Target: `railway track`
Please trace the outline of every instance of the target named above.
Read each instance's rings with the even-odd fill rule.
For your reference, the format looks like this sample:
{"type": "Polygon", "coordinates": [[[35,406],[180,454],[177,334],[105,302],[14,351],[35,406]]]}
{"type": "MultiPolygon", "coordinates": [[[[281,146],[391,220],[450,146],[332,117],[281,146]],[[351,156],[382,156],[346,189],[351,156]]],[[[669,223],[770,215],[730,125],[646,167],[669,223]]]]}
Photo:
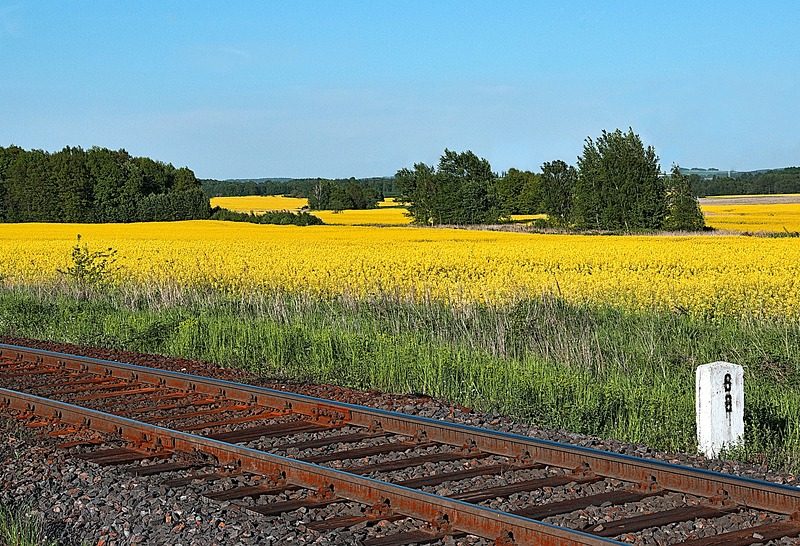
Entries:
{"type": "Polygon", "coordinates": [[[641,532],[690,521],[712,521],[739,514],[736,526],[710,536],[689,536],[679,543],[694,546],[758,544],[800,535],[800,489],[792,487],[388,411],[187,374],[0,343],[0,400],[5,412],[62,440],[61,447],[73,450],[76,456],[100,465],[118,465],[140,475],[163,475],[169,487],[183,487],[190,483],[208,484],[207,497],[220,501],[240,503],[243,509],[265,516],[279,516],[299,509],[314,510],[341,503],[342,516],[309,522],[308,528],[322,532],[414,518],[415,528],[364,539],[363,546],[393,546],[436,543],[446,539],[474,536],[496,545],[594,545],[642,542],[641,532]],[[217,479],[240,476],[239,485],[220,490],[213,486],[217,479]],[[568,516],[576,511],[593,515],[578,528],[568,516]]]}

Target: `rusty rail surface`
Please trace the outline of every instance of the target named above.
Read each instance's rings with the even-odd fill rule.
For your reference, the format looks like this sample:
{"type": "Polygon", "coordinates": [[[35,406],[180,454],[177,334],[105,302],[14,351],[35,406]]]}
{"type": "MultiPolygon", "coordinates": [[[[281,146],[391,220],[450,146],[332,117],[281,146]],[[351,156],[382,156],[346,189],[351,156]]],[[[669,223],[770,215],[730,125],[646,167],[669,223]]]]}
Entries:
{"type": "MultiPolygon", "coordinates": [[[[797,536],[800,532],[797,516],[800,506],[799,488],[523,436],[233,382],[105,360],[10,345],[0,344],[0,359],[20,363],[9,376],[43,373],[84,374],[111,391],[93,397],[111,397],[166,389],[266,409],[274,415],[297,414],[305,417],[309,426],[351,426],[414,438],[419,442],[468,448],[471,454],[497,454],[521,462],[573,470],[568,481],[588,481],[610,477],[639,485],[638,489],[597,496],[620,504],[664,492],[681,492],[708,499],[708,517],[717,517],[736,509],[751,508],[794,517],[765,527],[759,535],[797,536]]],[[[6,407],[120,436],[134,444],[169,452],[200,452],[214,457],[222,464],[235,463],[252,472],[271,476],[284,475],[288,484],[314,490],[330,489],[334,496],[370,505],[388,501],[393,512],[427,521],[446,521],[446,528],[495,540],[497,544],[619,544],[607,538],[551,525],[535,520],[573,506],[582,507],[579,500],[520,510],[516,515],[477,505],[483,495],[474,494],[463,501],[419,491],[411,487],[438,482],[431,479],[411,480],[407,487],[316,464],[235,445],[266,431],[269,427],[249,431],[202,436],[30,394],[0,388],[0,396],[6,407]]],[[[493,492],[507,494],[561,483],[551,478],[498,488],[493,492]]],[[[691,510],[652,514],[654,521],[676,522],[692,518],[691,510]]],[[[621,528],[648,527],[646,516],[618,522],[621,528]]],[[[728,537],[731,544],[751,544],[745,533],[741,538],[728,537]]],[[[720,536],[696,544],[725,544],[724,537],[720,536]]],[[[205,426],[238,422],[234,420],[209,422],[205,426]]]]}

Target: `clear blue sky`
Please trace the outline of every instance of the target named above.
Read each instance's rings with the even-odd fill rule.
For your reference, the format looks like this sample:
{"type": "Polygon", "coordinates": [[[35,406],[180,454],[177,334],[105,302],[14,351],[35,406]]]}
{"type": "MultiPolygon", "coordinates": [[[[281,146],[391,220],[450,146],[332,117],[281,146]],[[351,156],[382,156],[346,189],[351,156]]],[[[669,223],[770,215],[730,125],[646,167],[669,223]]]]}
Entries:
{"type": "Polygon", "coordinates": [[[573,164],[585,138],[606,129],[633,127],[660,155],[663,169],[672,164],[744,170],[800,164],[800,11],[797,2],[656,2],[346,1],[227,2],[165,1],[107,2],[0,2],[0,144],[56,150],[66,145],[111,147],[193,168],[199,177],[330,176],[388,175],[417,161],[435,162],[444,148],[470,149],[490,160],[496,172],[511,167],[537,169],[543,161],[561,158],[573,164]]]}

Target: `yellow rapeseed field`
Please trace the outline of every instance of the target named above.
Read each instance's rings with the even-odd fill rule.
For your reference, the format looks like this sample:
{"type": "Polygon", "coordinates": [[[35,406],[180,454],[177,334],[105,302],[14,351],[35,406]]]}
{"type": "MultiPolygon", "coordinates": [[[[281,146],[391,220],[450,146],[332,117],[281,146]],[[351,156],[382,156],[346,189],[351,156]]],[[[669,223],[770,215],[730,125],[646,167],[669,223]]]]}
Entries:
{"type": "Polygon", "coordinates": [[[63,224],[0,224],[0,276],[8,283],[45,282],[59,277],[55,269],[65,267],[77,234],[94,249],[112,247],[118,250],[119,281],[161,285],[200,286],[235,291],[270,289],[362,296],[381,294],[405,298],[429,298],[500,303],[522,297],[557,294],[570,301],[603,303],[621,307],[672,309],[703,316],[752,314],[800,317],[800,238],[746,238],[735,236],[596,236],[536,234],[489,231],[398,227],[393,229],[323,226],[303,227],[205,221],[169,223],[85,225],[63,224]]]}
{"type": "Polygon", "coordinates": [[[512,214],[510,216],[511,220],[516,221],[528,221],[540,219],[542,220],[547,219],[547,214],[512,214]]]}
{"type": "Polygon", "coordinates": [[[769,204],[703,204],[701,208],[705,216],[707,225],[722,230],[757,232],[800,232],[800,203],[771,203],[769,204]]]}
{"type": "Polygon", "coordinates": [[[333,211],[312,211],[312,214],[323,220],[326,224],[339,225],[405,225],[411,223],[411,219],[407,214],[406,208],[388,208],[384,207],[373,209],[333,211]]]}
{"type": "MultiPolygon", "coordinates": [[[[406,209],[397,207],[392,197],[379,203],[377,209],[333,211],[315,211],[311,213],[320,218],[327,224],[340,225],[401,225],[408,224],[412,221],[406,214],[406,209]]],[[[211,199],[211,206],[217,206],[238,212],[250,212],[258,214],[270,211],[288,210],[297,211],[308,204],[308,199],[279,196],[236,196],[232,197],[215,197],[211,199]]]]}
{"type": "Polygon", "coordinates": [[[257,214],[272,211],[279,211],[283,210],[296,211],[308,205],[308,199],[304,198],[300,198],[288,197],[280,195],[272,196],[243,196],[221,197],[213,197],[210,201],[212,207],[220,206],[219,207],[238,212],[251,212],[257,214]]]}

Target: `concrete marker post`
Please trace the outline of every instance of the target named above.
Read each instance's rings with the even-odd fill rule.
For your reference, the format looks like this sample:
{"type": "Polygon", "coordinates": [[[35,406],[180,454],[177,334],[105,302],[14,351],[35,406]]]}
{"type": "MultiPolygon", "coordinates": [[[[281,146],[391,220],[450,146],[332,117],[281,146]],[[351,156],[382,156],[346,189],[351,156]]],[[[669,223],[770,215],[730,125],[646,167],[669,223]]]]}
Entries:
{"type": "Polygon", "coordinates": [[[743,366],[725,362],[714,362],[709,364],[698,366],[696,370],[696,418],[698,450],[707,457],[716,458],[723,449],[731,448],[741,444],[744,437],[744,405],[743,366]]]}

